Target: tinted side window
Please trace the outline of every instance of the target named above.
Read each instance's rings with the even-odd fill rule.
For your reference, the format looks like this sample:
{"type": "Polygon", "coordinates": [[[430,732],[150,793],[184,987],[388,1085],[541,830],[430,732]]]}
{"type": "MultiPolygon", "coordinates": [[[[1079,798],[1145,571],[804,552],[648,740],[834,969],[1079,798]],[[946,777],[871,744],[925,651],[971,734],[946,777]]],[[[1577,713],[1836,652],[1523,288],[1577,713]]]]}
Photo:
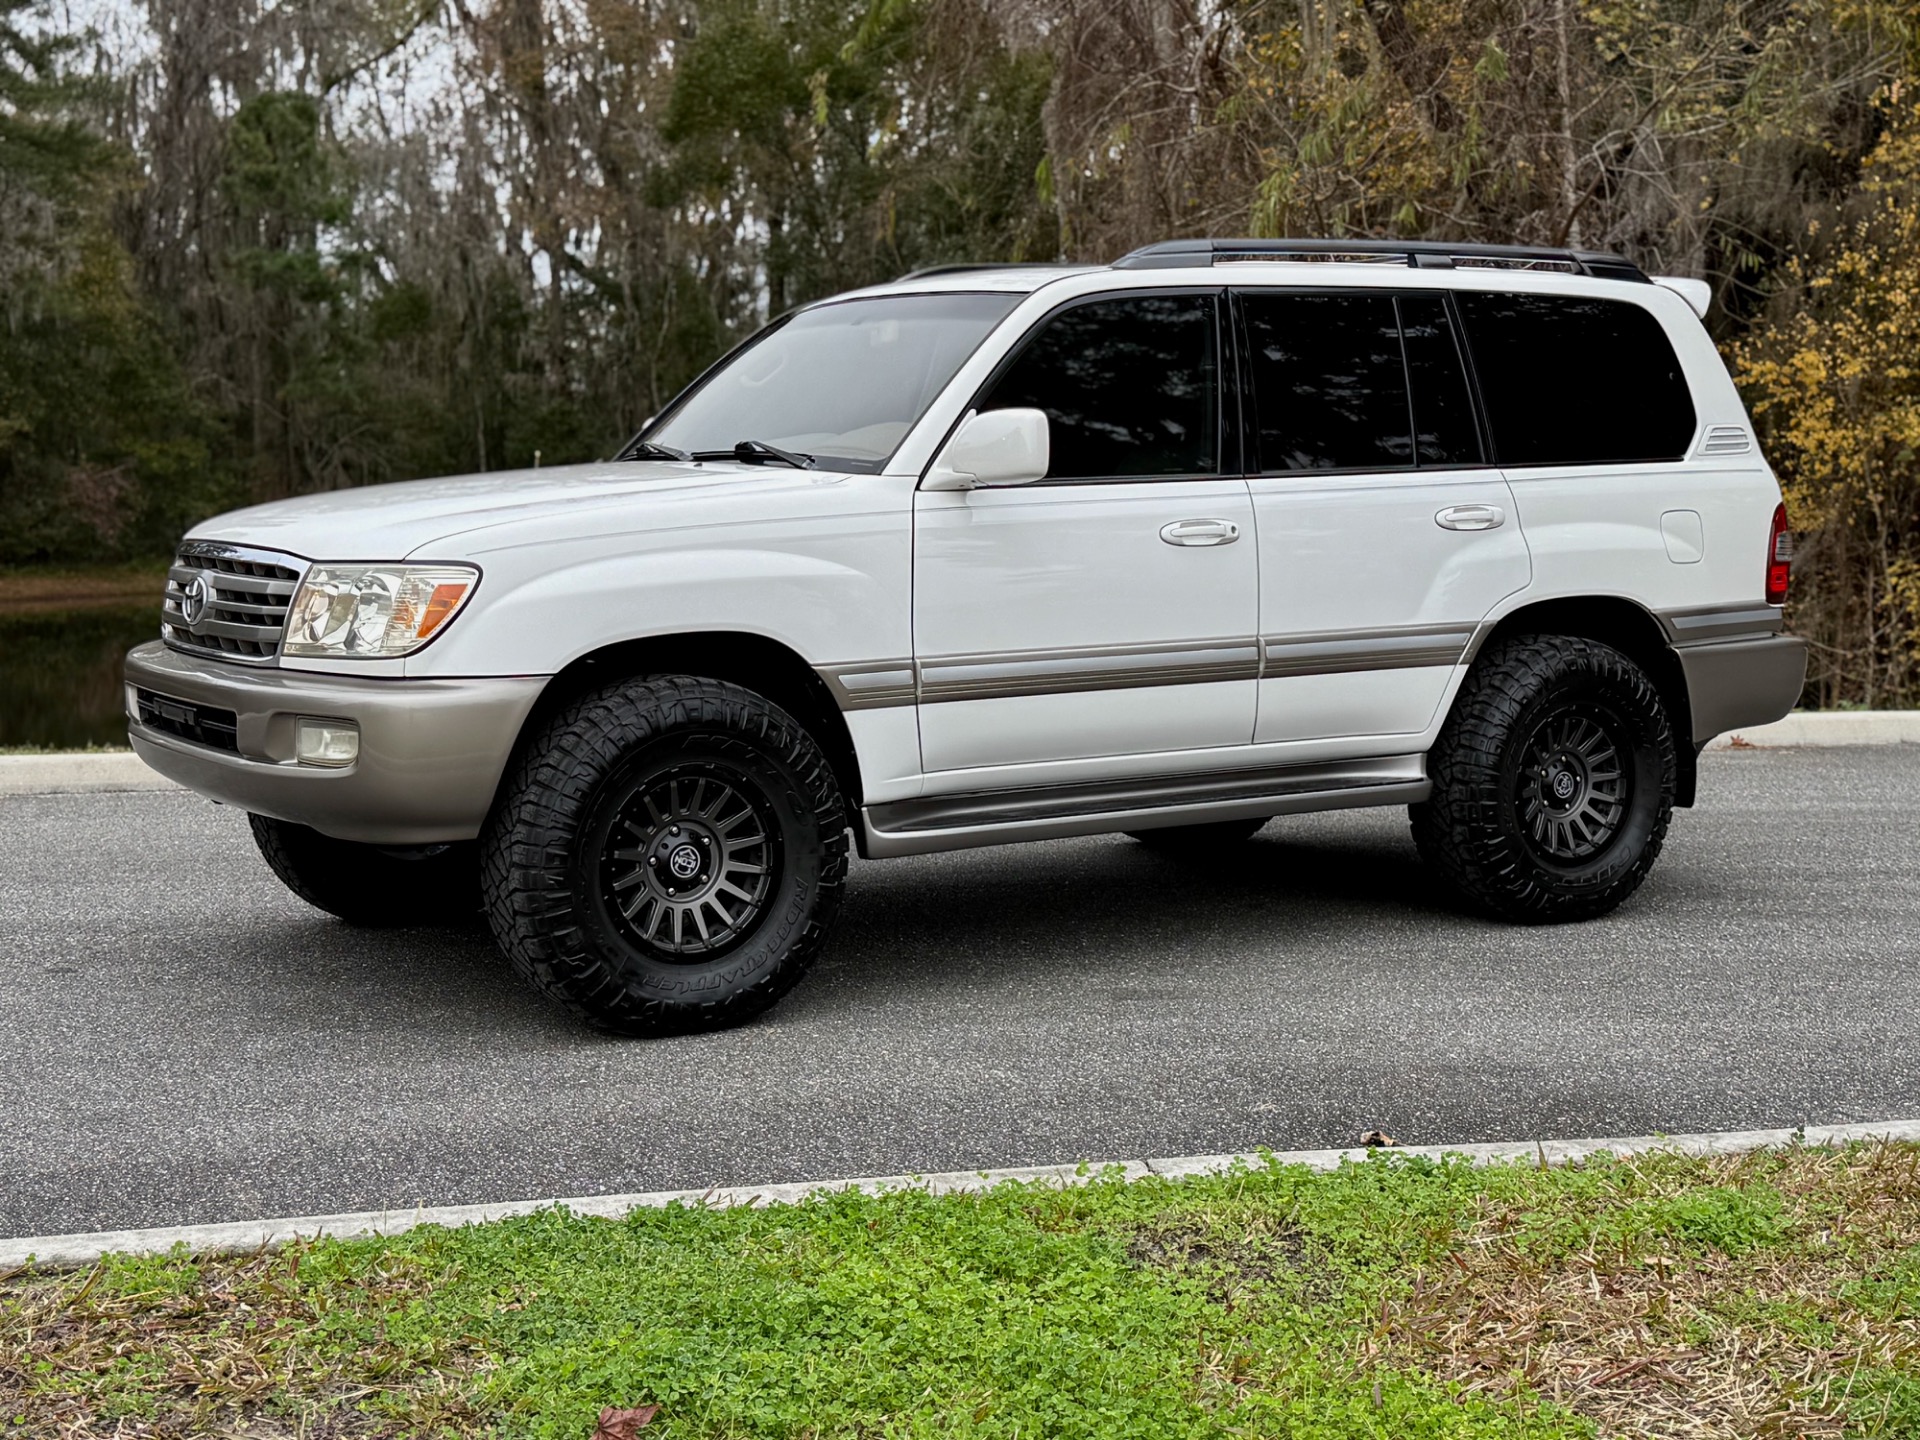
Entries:
{"type": "Polygon", "coordinates": [[[1410,467],[1414,457],[1406,378],[1393,297],[1379,294],[1242,294],[1251,363],[1251,382],[1257,419],[1259,467],[1264,473],[1321,469],[1388,469],[1410,467]]]}
{"type": "Polygon", "coordinates": [[[1412,387],[1414,428],[1418,463],[1423,466],[1463,466],[1484,464],[1484,454],[1468,382],[1444,296],[1437,294],[1400,294],[1397,299],[1409,379],[1412,387]]]}
{"type": "Polygon", "coordinates": [[[978,408],[1035,407],[1048,413],[1051,433],[1050,478],[1213,475],[1219,471],[1218,375],[1216,301],[1211,295],[1131,297],[1080,304],[1050,319],[1028,343],[978,408]]]}
{"type": "Polygon", "coordinates": [[[1695,429],[1695,413],[1681,366],[1658,321],[1649,312],[1629,302],[1580,297],[1458,292],[1456,296],[1492,432],[1496,459],[1502,465],[1615,463],[1678,459],[1683,455],[1695,429]]]}

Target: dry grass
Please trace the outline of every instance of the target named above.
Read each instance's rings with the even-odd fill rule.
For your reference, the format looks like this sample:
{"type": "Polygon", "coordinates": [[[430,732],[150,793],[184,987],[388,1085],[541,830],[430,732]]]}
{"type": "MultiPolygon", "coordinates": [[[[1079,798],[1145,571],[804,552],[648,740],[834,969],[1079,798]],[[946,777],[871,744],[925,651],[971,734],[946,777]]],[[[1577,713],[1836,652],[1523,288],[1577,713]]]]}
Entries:
{"type": "Polygon", "coordinates": [[[397,1345],[375,1324],[360,1345],[318,1344],[330,1310],[358,1317],[400,1307],[421,1294],[421,1277],[399,1260],[361,1281],[306,1292],[297,1282],[306,1244],[268,1255],[205,1259],[187,1267],[158,1262],[110,1262],[79,1273],[29,1276],[0,1292],[0,1433],[30,1435],[35,1440],[199,1440],[386,1440],[408,1434],[474,1434],[478,1424],[464,1396],[474,1357],[453,1347],[397,1345]]]}
{"type": "Polygon", "coordinates": [[[36,567],[0,568],[0,614],[34,614],[71,609],[147,603],[158,607],[166,583],[167,566],[151,563],[76,568],[36,567]]]}
{"type": "MultiPolygon", "coordinates": [[[[1680,1213],[1677,1229],[1592,1225],[1584,1246],[1557,1247],[1542,1219],[1490,1195],[1445,1265],[1422,1277],[1389,1317],[1400,1357],[1471,1390],[1505,1395],[1521,1385],[1595,1421],[1604,1436],[1800,1439],[1848,1435],[1848,1406],[1863,1379],[1920,1369],[1920,1328],[1913,1308],[1920,1269],[1920,1149],[1875,1145],[1845,1151],[1797,1150],[1700,1161],[1625,1161],[1638,1211],[1680,1213]],[[1721,1208],[1719,1244],[1688,1230],[1676,1203],[1704,1189],[1765,1199],[1744,1209],[1731,1202],[1721,1208]]],[[[1699,1229],[1714,1230],[1712,1207],[1695,1211],[1699,1229]]],[[[1914,1435],[1897,1416],[1884,1434],[1914,1435]]]]}

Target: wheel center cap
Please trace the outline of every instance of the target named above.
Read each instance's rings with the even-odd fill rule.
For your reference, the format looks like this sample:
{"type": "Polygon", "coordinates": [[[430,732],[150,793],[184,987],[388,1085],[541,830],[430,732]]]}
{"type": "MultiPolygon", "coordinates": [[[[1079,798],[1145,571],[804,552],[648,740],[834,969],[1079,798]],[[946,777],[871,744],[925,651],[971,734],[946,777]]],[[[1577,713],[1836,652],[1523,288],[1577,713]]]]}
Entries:
{"type": "Polygon", "coordinates": [[[692,844],[684,843],[673,848],[668,858],[668,868],[676,879],[685,880],[690,879],[699,873],[702,867],[702,855],[692,844]]]}
{"type": "Polygon", "coordinates": [[[1563,801],[1572,797],[1576,787],[1575,778],[1569,773],[1563,771],[1555,777],[1552,783],[1552,788],[1554,796],[1563,801]]]}

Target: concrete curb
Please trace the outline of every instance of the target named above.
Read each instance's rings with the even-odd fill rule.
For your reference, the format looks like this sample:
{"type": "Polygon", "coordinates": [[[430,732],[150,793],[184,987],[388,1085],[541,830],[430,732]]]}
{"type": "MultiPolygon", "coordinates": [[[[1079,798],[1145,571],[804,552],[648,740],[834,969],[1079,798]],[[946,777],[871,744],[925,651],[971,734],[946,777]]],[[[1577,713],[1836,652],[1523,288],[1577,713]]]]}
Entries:
{"type": "Polygon", "coordinates": [[[0,796],[75,793],[173,790],[181,788],[149,768],[136,754],[130,752],[60,753],[0,756],[0,796]]]}
{"type": "MultiPolygon", "coordinates": [[[[984,1191],[1007,1181],[1073,1186],[1110,1174],[1129,1182],[1152,1177],[1176,1178],[1223,1173],[1237,1165],[1257,1167],[1271,1161],[1327,1171],[1377,1152],[1357,1148],[1194,1156],[1163,1159],[862,1178],[738,1187],[517,1201],[62,1235],[0,1239],[0,1276],[32,1262],[44,1267],[84,1266],[109,1253],[161,1254],[178,1245],[201,1254],[248,1253],[303,1238],[391,1236],[425,1225],[457,1227],[523,1215],[560,1205],[577,1215],[619,1219],[636,1210],[682,1205],[721,1208],[801,1203],[814,1196],[854,1189],[873,1194],[912,1189],[935,1195],[984,1191]]],[[[1797,1144],[1824,1146],[1876,1140],[1920,1141],[1920,1119],[1844,1125],[1682,1135],[1396,1147],[1390,1154],[1436,1158],[1455,1154],[1480,1165],[1520,1160],[1559,1165],[1604,1152],[1622,1156],[1658,1152],[1700,1155],[1733,1154],[1797,1144]]]]}
{"type": "Polygon", "coordinates": [[[1708,749],[1755,747],[1821,747],[1920,744],[1920,710],[1892,711],[1867,711],[1793,712],[1778,722],[1723,734],[1709,743],[1708,749]]]}

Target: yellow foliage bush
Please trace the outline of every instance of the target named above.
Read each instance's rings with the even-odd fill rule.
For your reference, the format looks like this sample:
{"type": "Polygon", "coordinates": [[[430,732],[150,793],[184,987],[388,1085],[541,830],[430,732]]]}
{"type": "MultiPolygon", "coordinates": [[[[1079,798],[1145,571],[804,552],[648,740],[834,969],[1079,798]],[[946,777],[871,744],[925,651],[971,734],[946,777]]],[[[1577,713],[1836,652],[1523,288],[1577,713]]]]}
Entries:
{"type": "Polygon", "coordinates": [[[1791,622],[1815,646],[1808,684],[1815,704],[1920,705],[1920,99],[1912,85],[1895,85],[1886,97],[1888,127],[1866,161],[1853,211],[1825,235],[1815,229],[1802,256],[1790,262],[1773,317],[1732,351],[1733,368],[1784,487],[1791,523],[1801,535],[1791,622]]]}

